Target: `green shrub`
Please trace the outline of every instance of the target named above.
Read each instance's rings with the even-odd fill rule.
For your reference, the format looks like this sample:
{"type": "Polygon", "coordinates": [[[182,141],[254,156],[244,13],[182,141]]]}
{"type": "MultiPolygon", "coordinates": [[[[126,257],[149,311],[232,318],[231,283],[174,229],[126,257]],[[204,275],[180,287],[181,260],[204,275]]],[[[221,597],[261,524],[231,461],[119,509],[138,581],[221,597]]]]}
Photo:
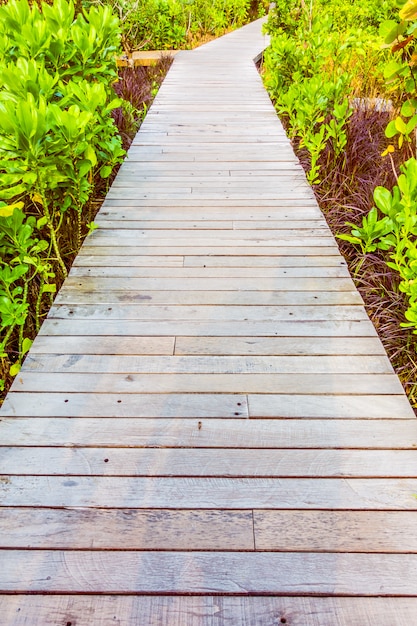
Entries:
{"type": "Polygon", "coordinates": [[[111,113],[120,103],[111,86],[117,77],[115,58],[121,42],[118,21],[109,7],[93,7],[76,17],[72,0],[55,0],[54,5],[30,6],[26,0],[11,0],[0,8],[0,241],[2,253],[0,264],[1,357],[3,374],[16,373],[28,344],[26,340],[39,328],[43,302],[56,289],[55,281],[65,276],[74,249],[78,249],[82,238],[88,231],[88,203],[97,177],[107,178],[124,154],[111,113]],[[35,303],[33,310],[29,310],[29,300],[35,303]]]}

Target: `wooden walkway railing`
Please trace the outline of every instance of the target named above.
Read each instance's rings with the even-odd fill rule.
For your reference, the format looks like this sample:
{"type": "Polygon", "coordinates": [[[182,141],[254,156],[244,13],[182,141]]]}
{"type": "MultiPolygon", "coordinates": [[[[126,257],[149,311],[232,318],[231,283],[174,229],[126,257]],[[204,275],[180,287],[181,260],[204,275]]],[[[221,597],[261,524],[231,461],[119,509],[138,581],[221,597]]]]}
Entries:
{"type": "Polygon", "coordinates": [[[2,626],[180,625],[411,626],[417,623],[417,423],[319,209],[252,62],[266,44],[259,21],[192,52],[179,53],[98,216],[99,229],[87,240],[4,404],[0,417],[0,622],[2,626]]]}

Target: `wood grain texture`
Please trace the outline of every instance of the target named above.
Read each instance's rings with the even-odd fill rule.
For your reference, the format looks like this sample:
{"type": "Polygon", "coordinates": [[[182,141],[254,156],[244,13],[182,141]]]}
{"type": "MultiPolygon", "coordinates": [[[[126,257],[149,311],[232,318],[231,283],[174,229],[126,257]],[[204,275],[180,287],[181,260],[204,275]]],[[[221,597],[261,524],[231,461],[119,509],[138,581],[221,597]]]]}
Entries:
{"type": "Polygon", "coordinates": [[[116,374],[100,373],[50,372],[46,378],[42,373],[25,370],[19,373],[12,386],[13,392],[54,393],[57,388],[64,393],[87,392],[93,390],[97,393],[104,393],[141,394],[255,394],[301,394],[321,396],[330,394],[334,397],[340,395],[350,395],[357,396],[370,395],[391,396],[398,394],[402,398],[403,389],[396,375],[392,374],[335,374],[328,372],[324,374],[293,374],[225,373],[217,374],[193,373],[153,374],[130,373],[116,374]]]}
{"type": "MultiPolygon", "coordinates": [[[[103,448],[158,447],[268,449],[274,448],[281,449],[396,449],[415,450],[417,446],[417,426],[415,418],[399,420],[387,419],[374,420],[370,419],[288,419],[264,420],[200,418],[147,418],[123,417],[123,411],[105,412],[93,405],[89,412],[97,417],[71,417],[83,413],[66,408],[66,413],[60,417],[48,417],[48,410],[40,411],[41,417],[34,417],[27,408],[20,411],[29,413],[29,417],[1,417],[2,446],[99,446],[103,448]]],[[[58,407],[52,407],[52,413],[60,414],[58,407]]]]}
{"type": "Polygon", "coordinates": [[[224,321],[231,320],[293,320],[297,319],[305,321],[320,320],[354,320],[369,320],[363,307],[358,305],[322,306],[318,305],[308,306],[297,305],[291,306],[252,305],[246,306],[199,305],[194,307],[179,304],[162,306],[126,302],[119,305],[108,306],[90,305],[65,306],[57,304],[52,307],[49,313],[49,319],[112,319],[125,320],[129,319],[144,320],[172,320],[213,320],[224,321]]]}
{"type": "Polygon", "coordinates": [[[301,311],[298,316],[302,316],[304,308],[310,305],[331,307],[349,305],[364,305],[358,291],[325,292],[283,291],[279,292],[227,291],[209,291],[197,290],[177,291],[129,290],[126,285],[122,283],[121,287],[103,291],[96,289],[92,283],[85,285],[85,278],[78,289],[62,288],[56,297],[54,307],[62,304],[76,305],[81,308],[81,305],[104,304],[111,308],[113,304],[150,304],[154,305],[199,306],[207,305],[216,306],[226,305],[235,306],[255,306],[259,305],[272,306],[295,306],[301,311]]]}
{"type": "Polygon", "coordinates": [[[206,552],[199,553],[84,551],[4,550],[2,556],[2,567],[0,571],[0,587],[2,591],[20,592],[24,589],[33,592],[48,591],[62,593],[85,592],[130,593],[183,593],[185,589],[190,593],[234,593],[243,594],[280,593],[351,595],[361,595],[365,586],[369,595],[378,596],[402,595],[414,597],[417,593],[417,555],[363,554],[260,553],[206,552]]]}
{"type": "Polygon", "coordinates": [[[173,374],[192,373],[221,374],[252,374],[273,373],[300,374],[312,372],[332,375],[352,373],[371,374],[392,374],[393,370],[388,358],[384,356],[350,356],[346,355],[330,356],[234,356],[150,356],[107,355],[104,360],[101,355],[79,355],[75,354],[61,355],[48,354],[44,356],[28,356],[25,362],[24,372],[68,372],[87,373],[91,372],[102,373],[168,373],[173,374]]]}
{"type": "Polygon", "coordinates": [[[262,450],[173,448],[156,450],[139,448],[104,450],[100,448],[21,448],[15,447],[0,447],[0,474],[8,475],[135,476],[238,477],[417,477],[417,451],[309,450],[262,450]]]}
{"type": "Polygon", "coordinates": [[[253,515],[251,511],[191,510],[81,509],[41,509],[20,507],[18,508],[0,508],[0,523],[4,536],[3,547],[12,548],[76,549],[95,550],[105,549],[136,550],[211,550],[254,551],[253,515]]]}
{"type": "MultiPolygon", "coordinates": [[[[370,355],[374,354],[385,355],[385,351],[379,338],[350,338],[348,342],[343,338],[332,337],[331,339],[319,337],[315,338],[306,337],[300,342],[298,338],[276,337],[177,337],[175,344],[175,354],[190,355],[194,354],[209,355],[302,355],[345,355],[349,354],[360,355],[370,355]]],[[[39,341],[36,352],[40,351],[42,346],[51,338],[41,338],[45,343],[39,341]]],[[[71,337],[67,341],[75,341],[71,337]]],[[[52,346],[49,352],[53,351],[52,346]]]]}
{"type": "Polygon", "coordinates": [[[240,394],[197,394],[193,395],[176,393],[169,397],[161,394],[142,394],[139,398],[133,394],[119,394],[111,393],[101,394],[93,393],[91,389],[85,393],[72,393],[68,394],[60,392],[30,394],[9,392],[2,407],[2,416],[10,415],[27,416],[59,416],[98,417],[175,418],[194,417],[215,418],[248,418],[247,396],[240,394]]]}
{"type": "Polygon", "coordinates": [[[296,551],[355,552],[370,553],[374,552],[389,553],[417,553],[417,540],[415,530],[416,516],[414,512],[396,511],[254,511],[255,543],[257,550],[296,551]]]}
{"type": "Polygon", "coordinates": [[[417,597],[322,597],[300,596],[259,597],[208,595],[201,596],[119,595],[16,595],[0,595],[0,609],[4,623],[13,626],[66,626],[70,623],[79,626],[113,626],[118,623],[145,624],[149,626],[204,626],[240,624],[249,624],[253,626],[275,626],[280,623],[296,626],[350,626],[354,623],[363,626],[411,626],[417,613],[417,597]]]}
{"type": "Polygon", "coordinates": [[[251,335],[257,337],[266,336],[279,337],[328,337],[330,342],[333,337],[376,337],[376,330],[369,320],[324,320],[302,321],[282,320],[275,321],[237,320],[215,321],[217,320],[195,321],[159,320],[157,324],[151,321],[143,320],[125,320],[122,325],[119,320],[101,320],[93,325],[90,320],[76,319],[72,320],[52,319],[42,326],[40,332],[41,336],[67,335],[72,336],[86,336],[90,335],[99,336],[163,336],[244,336],[251,335]]]}
{"type": "Polygon", "coordinates": [[[75,507],[107,508],[226,509],[246,510],[259,508],[272,509],[399,510],[417,511],[417,479],[399,478],[315,478],[274,478],[140,477],[76,476],[72,477],[50,476],[12,476],[0,480],[0,506],[75,507]]]}

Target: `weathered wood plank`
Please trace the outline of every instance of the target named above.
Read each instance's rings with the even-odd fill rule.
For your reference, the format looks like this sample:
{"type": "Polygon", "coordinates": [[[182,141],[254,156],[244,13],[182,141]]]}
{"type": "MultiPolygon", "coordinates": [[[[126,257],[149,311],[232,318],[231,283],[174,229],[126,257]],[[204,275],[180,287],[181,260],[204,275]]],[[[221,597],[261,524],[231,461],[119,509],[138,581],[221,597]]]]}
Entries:
{"type": "Polygon", "coordinates": [[[112,476],[243,477],[309,477],[391,477],[417,478],[417,451],[339,450],[279,450],[201,449],[183,448],[171,449],[115,448],[111,450],[94,447],[84,448],[0,447],[0,474],[9,475],[112,476]]]}
{"type": "Polygon", "coordinates": [[[110,219],[95,219],[95,223],[103,230],[113,230],[117,229],[136,230],[162,230],[170,229],[171,231],[180,230],[236,230],[249,230],[253,229],[266,230],[270,228],[278,231],[282,225],[282,230],[286,230],[290,229],[304,235],[304,230],[315,230],[317,234],[321,234],[324,230],[324,226],[321,220],[315,219],[306,220],[305,224],[302,220],[290,222],[283,227],[284,221],[273,220],[261,222],[253,222],[249,221],[236,223],[230,220],[220,221],[196,220],[192,221],[168,220],[141,220],[141,215],[130,215],[128,219],[119,218],[110,216],[110,219]]]}
{"type": "MultiPolygon", "coordinates": [[[[336,278],[318,277],[259,278],[250,277],[232,278],[209,278],[204,278],[204,284],[208,290],[215,291],[295,291],[353,291],[354,285],[351,278],[345,277],[336,278]]],[[[202,286],[202,278],[187,278],[167,277],[163,278],[114,276],[115,277],[97,276],[89,276],[81,277],[70,274],[66,280],[66,289],[83,287],[98,290],[120,290],[124,289],[133,290],[145,290],[168,291],[172,290],[185,291],[198,291],[202,286]]]]}
{"type": "Polygon", "coordinates": [[[143,303],[139,304],[126,302],[122,304],[110,306],[102,305],[85,305],[69,306],[56,304],[49,310],[48,319],[85,319],[100,320],[104,319],[133,320],[194,320],[206,321],[253,320],[301,320],[305,321],[320,320],[369,320],[363,307],[358,305],[348,306],[322,306],[318,305],[308,306],[297,305],[291,306],[274,306],[268,305],[260,306],[256,304],[245,306],[200,305],[194,306],[178,305],[169,305],[161,306],[143,303]]]}
{"type": "Polygon", "coordinates": [[[128,290],[128,286],[125,282],[121,282],[121,289],[113,289],[100,291],[95,289],[94,283],[83,278],[82,285],[77,289],[69,289],[66,284],[58,294],[55,300],[55,305],[67,303],[72,305],[93,304],[141,303],[171,305],[191,305],[195,306],[212,305],[286,306],[295,305],[302,307],[310,305],[326,307],[363,304],[361,297],[357,291],[311,292],[296,291],[266,292],[240,291],[197,291],[193,290],[181,291],[128,290]]]}
{"type": "Polygon", "coordinates": [[[47,411],[43,412],[41,417],[36,417],[27,400],[25,406],[29,417],[1,417],[2,446],[88,446],[92,445],[110,448],[153,447],[233,448],[248,449],[252,448],[313,449],[392,449],[415,450],[417,446],[417,427],[415,418],[399,420],[385,419],[374,420],[370,419],[306,419],[246,420],[206,418],[182,419],[123,417],[120,411],[107,411],[101,416],[100,407],[96,410],[91,409],[90,414],[97,417],[89,417],[81,412],[81,417],[71,417],[76,413],[67,409],[67,417],[47,417],[47,411]]]}
{"type": "Polygon", "coordinates": [[[272,257],[317,255],[318,254],[325,256],[334,256],[338,251],[336,244],[317,248],[302,245],[300,246],[280,246],[272,245],[268,247],[258,246],[234,246],[231,248],[224,245],[205,245],[202,243],[198,245],[188,245],[178,246],[171,241],[170,245],[166,246],[142,246],[138,247],[133,250],[132,246],[123,247],[120,242],[114,241],[114,243],[106,246],[95,246],[84,245],[82,249],[83,254],[104,255],[112,255],[131,256],[131,255],[151,257],[164,255],[169,256],[176,256],[180,255],[185,256],[205,255],[220,256],[224,255],[237,256],[241,256],[246,254],[250,256],[272,256],[272,257]]]}
{"type": "Polygon", "coordinates": [[[363,510],[417,510],[417,500],[415,496],[417,485],[417,478],[282,478],[278,479],[272,478],[142,477],[76,476],[72,477],[52,476],[10,476],[0,480],[0,506],[65,507],[117,508],[218,509],[306,509],[363,510]]]}
{"type": "Polygon", "coordinates": [[[79,509],[43,509],[18,507],[20,508],[0,508],[0,522],[4,538],[2,548],[26,548],[29,544],[32,549],[46,548],[61,549],[84,549],[97,550],[101,549],[142,550],[254,550],[253,517],[251,511],[191,510],[79,509]]]}
{"type": "MultiPolygon", "coordinates": [[[[330,339],[321,337],[313,338],[305,337],[301,343],[297,338],[277,337],[177,337],[175,345],[175,355],[191,355],[195,354],[208,355],[313,355],[360,355],[385,354],[385,349],[378,338],[350,338],[348,342],[343,338],[334,337],[330,339]]],[[[39,347],[50,345],[45,351],[53,352],[53,341],[61,341],[57,338],[52,339],[41,337],[36,347],[35,352],[41,351],[39,347]]],[[[65,354],[63,342],[56,344],[61,347],[58,351],[65,354]]],[[[78,342],[78,339],[68,338],[73,343],[78,342]]],[[[71,352],[69,345],[67,352],[71,352]]]]}
{"type": "Polygon", "coordinates": [[[40,335],[57,335],[134,336],[142,335],[151,336],[224,336],[239,336],[312,337],[326,337],[330,340],[334,337],[376,337],[376,332],[370,321],[359,320],[355,321],[343,320],[321,321],[289,321],[285,320],[267,321],[218,321],[172,321],[159,320],[157,324],[149,321],[133,320],[125,320],[122,326],[118,320],[98,320],[93,326],[89,320],[77,319],[69,320],[51,319],[41,327],[40,335]]]}
{"type": "MultiPolygon", "coordinates": [[[[303,246],[316,247],[315,254],[320,254],[320,248],[335,245],[332,236],[317,236],[306,237],[294,235],[286,237],[275,236],[267,231],[259,231],[267,233],[266,238],[258,237],[250,231],[238,231],[230,230],[225,232],[225,237],[218,237],[214,234],[210,237],[196,237],[198,231],[181,231],[181,236],[174,238],[166,233],[164,238],[164,231],[155,231],[160,233],[160,237],[154,236],[136,236],[132,233],[121,229],[101,231],[97,229],[95,238],[91,234],[90,245],[95,247],[116,245],[128,248],[136,248],[154,246],[158,248],[164,247],[169,249],[173,244],[177,247],[199,247],[203,248],[214,247],[237,247],[252,246],[257,248],[280,247],[299,247],[303,246]],[[246,238],[243,233],[251,233],[246,238]],[[123,233],[127,236],[122,237],[123,233]]],[[[148,233],[146,230],[141,232],[148,233]]]]}
{"type": "MultiPolygon", "coordinates": [[[[282,224],[283,220],[294,221],[312,220],[316,221],[323,220],[323,215],[317,205],[304,205],[298,206],[296,201],[294,206],[276,204],[275,206],[264,208],[251,205],[246,207],[236,206],[226,206],[213,204],[205,208],[205,212],[199,212],[196,207],[185,205],[183,208],[169,204],[161,205],[156,213],[153,206],[146,205],[137,207],[128,205],[118,204],[113,201],[105,200],[103,205],[96,219],[105,219],[118,221],[125,220],[137,220],[147,222],[151,222],[156,220],[165,222],[170,221],[182,221],[186,220],[190,223],[196,220],[200,222],[222,221],[227,223],[232,221],[250,222],[258,220],[278,222],[277,231],[282,224]]],[[[84,243],[88,245],[88,240],[84,243]]]]}
{"type": "Polygon", "coordinates": [[[223,418],[248,418],[247,400],[246,395],[238,394],[203,394],[195,395],[175,393],[169,398],[160,394],[152,394],[148,393],[141,395],[140,400],[133,394],[117,394],[113,393],[99,394],[91,389],[85,393],[75,393],[67,394],[61,393],[56,390],[52,393],[42,393],[30,394],[10,392],[2,405],[2,415],[36,416],[121,417],[186,418],[204,417],[223,418]]]}
{"type": "Polygon", "coordinates": [[[249,373],[253,374],[266,373],[270,374],[283,372],[291,374],[315,373],[332,374],[360,373],[364,374],[383,373],[393,373],[393,369],[387,356],[350,356],[346,355],[330,356],[251,356],[244,357],[226,356],[136,356],[108,355],[103,360],[102,355],[50,354],[43,356],[28,354],[22,371],[50,373],[68,372],[85,373],[155,373],[176,374],[187,373],[230,374],[249,373]]]}
{"type": "Polygon", "coordinates": [[[49,372],[47,378],[42,372],[26,371],[19,373],[13,385],[13,392],[62,392],[67,393],[88,392],[93,389],[95,393],[108,393],[143,394],[188,394],[254,394],[263,395],[274,394],[273,402],[279,405],[279,394],[303,394],[317,396],[332,394],[334,400],[340,395],[349,395],[358,396],[379,394],[382,400],[385,395],[403,394],[403,389],[396,374],[352,374],[334,373],[316,374],[270,373],[266,374],[252,373],[219,373],[210,374],[190,372],[170,374],[160,373],[101,373],[49,372]]]}
{"type": "Polygon", "coordinates": [[[295,626],[350,626],[354,623],[366,626],[411,626],[417,612],[417,597],[315,597],[307,596],[273,597],[217,596],[127,595],[28,595],[14,594],[0,596],[0,609],[5,622],[10,626],[53,626],[70,623],[79,626],[112,626],[117,620],[122,624],[127,618],[133,623],[154,626],[173,623],[177,626],[205,626],[233,624],[248,624],[259,626],[269,626],[286,623],[295,626]]]}
{"type": "Polygon", "coordinates": [[[180,267],[237,268],[253,267],[257,269],[262,268],[297,268],[307,265],[314,268],[323,267],[342,267],[346,263],[337,256],[314,256],[308,258],[302,257],[224,257],[212,257],[208,256],[194,257],[159,257],[135,255],[119,255],[115,254],[106,256],[92,253],[78,255],[72,267],[95,267],[99,266],[112,267],[118,266],[141,267],[180,267]],[[156,257],[157,263],[152,262],[156,257]]]}
{"type": "Polygon", "coordinates": [[[350,277],[348,270],[344,265],[339,264],[338,266],[324,267],[266,267],[262,268],[236,267],[173,267],[143,267],[127,266],[84,267],[74,266],[70,272],[72,277],[97,277],[148,278],[160,278],[187,279],[200,278],[206,281],[217,278],[233,278],[239,280],[246,280],[255,277],[261,279],[261,284],[266,284],[266,279],[299,278],[329,278],[350,277]]]}
{"type": "Polygon", "coordinates": [[[415,415],[405,394],[399,389],[399,395],[386,396],[382,395],[331,395],[292,395],[258,393],[249,395],[248,399],[249,405],[249,417],[254,418],[262,418],[297,417],[301,416],[309,418],[364,418],[368,419],[377,418],[397,418],[410,419],[415,415]]]}
{"type": "Polygon", "coordinates": [[[248,256],[244,257],[226,256],[188,256],[184,258],[184,267],[205,267],[209,268],[220,267],[248,267],[261,268],[277,267],[281,268],[292,267],[299,267],[306,264],[310,267],[325,267],[344,266],[346,262],[339,256],[328,256],[290,257],[252,257],[248,256]]]}
{"type": "Polygon", "coordinates": [[[362,554],[259,553],[203,552],[193,554],[169,552],[164,553],[123,551],[50,551],[4,550],[2,556],[2,567],[0,571],[0,587],[2,591],[20,592],[24,591],[39,592],[45,591],[63,593],[73,592],[142,593],[223,593],[236,594],[289,593],[351,595],[390,596],[394,594],[414,597],[417,593],[417,555],[362,554]]]}
{"type": "Polygon", "coordinates": [[[397,511],[254,511],[255,543],[257,550],[298,551],[355,552],[372,553],[370,552],[417,553],[417,539],[415,531],[416,517],[415,512],[397,511]]]}
{"type": "Polygon", "coordinates": [[[71,337],[67,336],[50,338],[37,335],[30,351],[31,355],[47,353],[70,354],[87,355],[91,354],[96,355],[163,355],[172,355],[174,350],[175,342],[175,337],[131,337],[127,338],[101,337],[71,337]]]}

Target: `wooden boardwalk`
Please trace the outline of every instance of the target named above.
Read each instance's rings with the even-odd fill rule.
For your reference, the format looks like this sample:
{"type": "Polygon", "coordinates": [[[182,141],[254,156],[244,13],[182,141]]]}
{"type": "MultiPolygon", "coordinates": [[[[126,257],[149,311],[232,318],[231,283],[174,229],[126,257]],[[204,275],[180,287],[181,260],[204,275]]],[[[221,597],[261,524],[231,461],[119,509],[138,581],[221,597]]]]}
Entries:
{"type": "Polygon", "coordinates": [[[111,625],[206,626],[414,626],[417,622],[417,423],[319,209],[266,94],[252,59],[266,46],[259,21],[195,51],[179,53],[97,218],[100,228],[88,238],[0,413],[0,626],[107,626],[111,625]]]}

